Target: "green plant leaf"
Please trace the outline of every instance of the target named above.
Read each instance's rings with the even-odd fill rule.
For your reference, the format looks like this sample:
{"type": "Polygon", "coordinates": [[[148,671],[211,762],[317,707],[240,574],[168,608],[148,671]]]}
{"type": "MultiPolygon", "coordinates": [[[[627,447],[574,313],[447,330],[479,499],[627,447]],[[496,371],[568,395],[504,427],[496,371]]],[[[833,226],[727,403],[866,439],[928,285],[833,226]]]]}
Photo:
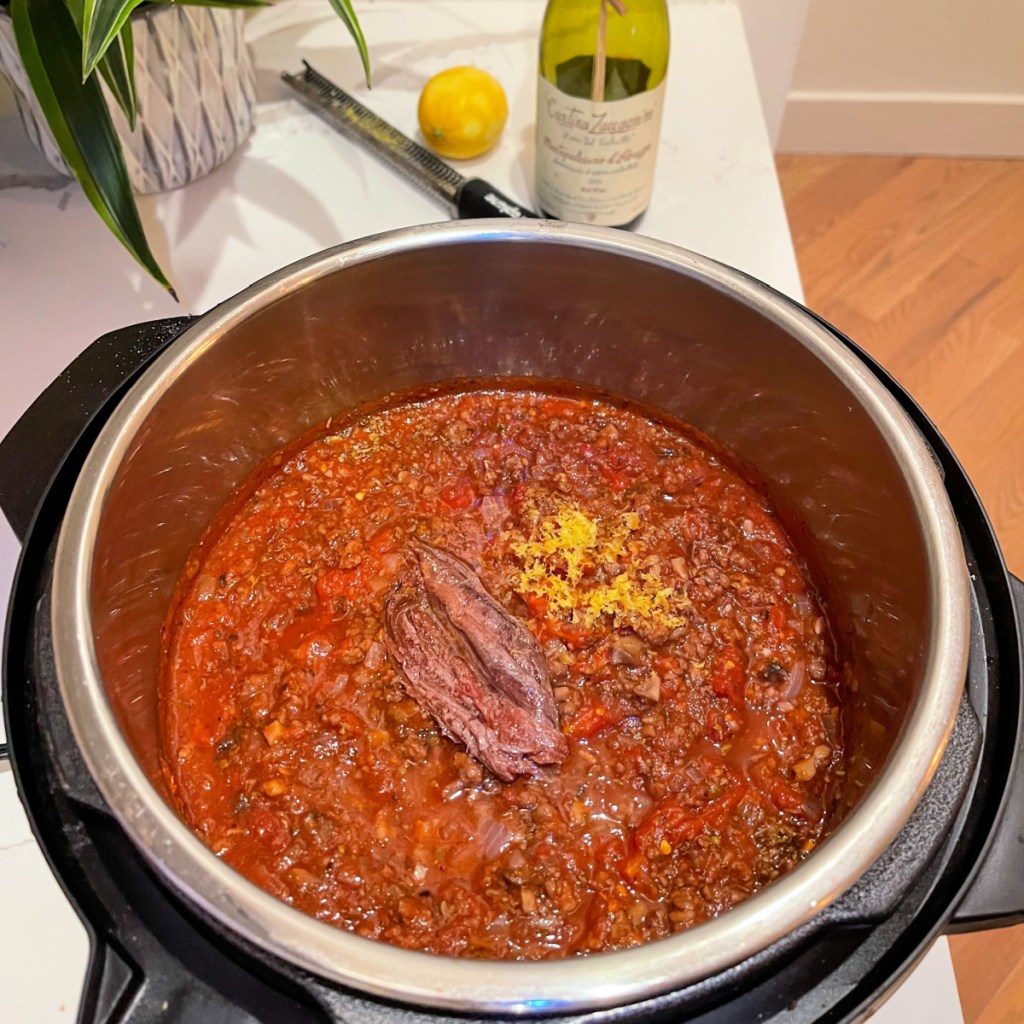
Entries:
{"type": "Polygon", "coordinates": [[[82,46],[82,71],[83,81],[94,71],[108,49],[121,32],[132,11],[141,4],[144,0],[84,0],[84,8],[81,28],[82,46]]]}
{"type": "Polygon", "coordinates": [[[137,111],[134,75],[134,50],[131,23],[127,22],[98,65],[99,70],[115,99],[125,114],[131,129],[135,128],[137,111]]]}
{"type": "Polygon", "coordinates": [[[345,25],[357,46],[364,70],[367,87],[372,89],[370,59],[366,42],[357,17],[350,0],[328,0],[331,6],[345,25]]]}
{"type": "Polygon", "coordinates": [[[81,39],[64,0],[11,0],[10,10],[19,53],[37,99],[59,147],[93,207],[122,244],[148,273],[175,295],[149,247],[133,197],[120,146],[100,86],[93,76],[83,83],[80,78],[81,39]]]}
{"type": "Polygon", "coordinates": [[[272,5],[273,0],[152,0],[152,2],[167,5],[245,9],[258,8],[272,5]]]}
{"type": "MultiPolygon", "coordinates": [[[[130,21],[126,21],[119,34],[98,65],[99,70],[112,94],[126,116],[130,127],[134,130],[136,118],[136,98],[134,78],[134,56],[132,31],[130,21]]],[[[84,30],[85,0],[65,0],[80,36],[84,30]]]]}

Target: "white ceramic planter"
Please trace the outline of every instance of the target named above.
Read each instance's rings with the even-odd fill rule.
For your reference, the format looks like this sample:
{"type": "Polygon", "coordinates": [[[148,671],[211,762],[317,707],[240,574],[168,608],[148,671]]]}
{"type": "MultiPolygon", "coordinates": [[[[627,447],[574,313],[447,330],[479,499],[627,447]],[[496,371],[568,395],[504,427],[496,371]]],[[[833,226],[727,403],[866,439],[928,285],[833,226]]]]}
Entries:
{"type": "MultiPolygon", "coordinates": [[[[132,16],[138,114],[135,131],[130,131],[125,116],[103,86],[122,148],[133,191],[142,194],[169,190],[199,178],[223,163],[250,134],[255,108],[255,75],[243,37],[244,17],[243,11],[161,5],[132,16]]],[[[12,21],[5,13],[0,15],[0,70],[10,80],[23,123],[29,135],[55,169],[70,177],[71,171],[61,155],[31,89],[15,43],[12,21]]]]}

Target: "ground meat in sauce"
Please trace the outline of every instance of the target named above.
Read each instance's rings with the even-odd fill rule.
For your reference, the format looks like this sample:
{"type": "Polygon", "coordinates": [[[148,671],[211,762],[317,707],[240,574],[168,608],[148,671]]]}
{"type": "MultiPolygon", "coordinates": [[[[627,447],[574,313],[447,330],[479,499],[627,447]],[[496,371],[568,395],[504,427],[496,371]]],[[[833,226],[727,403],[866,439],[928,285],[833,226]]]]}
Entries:
{"type": "Polygon", "coordinates": [[[763,497],[686,430],[597,398],[518,390],[477,390],[408,401],[346,421],[267,469],[253,493],[206,538],[188,565],[168,634],[163,685],[163,731],[169,779],[184,819],[216,853],[261,887],[309,914],[365,936],[411,948],[471,958],[547,958],[630,946],[674,933],[721,913],[793,867],[821,839],[841,758],[835,662],[823,613],[801,561],[763,497]],[[505,610],[525,623],[542,644],[569,753],[565,761],[503,784],[449,737],[404,689],[386,647],[382,616],[416,538],[465,559],[505,610]]]}

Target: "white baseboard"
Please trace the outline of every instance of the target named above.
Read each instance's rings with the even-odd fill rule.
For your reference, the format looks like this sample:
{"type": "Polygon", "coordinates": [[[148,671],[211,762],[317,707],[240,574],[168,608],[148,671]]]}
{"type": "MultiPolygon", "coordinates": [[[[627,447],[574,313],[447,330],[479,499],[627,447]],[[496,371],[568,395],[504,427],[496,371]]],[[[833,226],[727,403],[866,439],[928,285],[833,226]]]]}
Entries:
{"type": "Polygon", "coordinates": [[[777,152],[833,153],[920,154],[977,157],[1024,157],[1024,94],[984,93],[870,92],[793,90],[789,94],[778,143],[777,152]]]}

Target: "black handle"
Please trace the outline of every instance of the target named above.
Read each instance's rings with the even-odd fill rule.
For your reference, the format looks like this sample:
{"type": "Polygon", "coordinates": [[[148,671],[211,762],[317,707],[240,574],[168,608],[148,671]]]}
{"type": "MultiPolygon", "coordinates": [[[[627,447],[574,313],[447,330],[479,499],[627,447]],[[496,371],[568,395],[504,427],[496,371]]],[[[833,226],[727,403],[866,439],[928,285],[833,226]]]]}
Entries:
{"type": "Polygon", "coordinates": [[[110,1024],[125,1019],[125,1012],[134,1000],[140,986],[140,980],[136,971],[110,945],[98,940],[95,934],[90,934],[90,954],[80,1002],[78,1021],[93,1024],[110,1024]]]}
{"type": "Polygon", "coordinates": [[[475,178],[467,180],[459,190],[456,202],[458,219],[464,219],[501,217],[514,219],[531,218],[537,219],[537,215],[503,194],[483,179],[475,178]]]}
{"type": "MultiPolygon", "coordinates": [[[[1004,799],[1003,811],[987,853],[968,891],[951,917],[947,930],[954,933],[1006,926],[1024,922],[1024,733],[1018,735],[1015,756],[1010,770],[1011,776],[1004,799]]],[[[1021,646],[1021,660],[1017,663],[1024,666],[1024,582],[1010,575],[1011,593],[1016,615],[1018,642],[1021,646]]]]}
{"type": "Polygon", "coordinates": [[[197,318],[186,316],[137,324],[106,334],[94,342],[65,369],[33,403],[0,443],[0,507],[19,539],[24,541],[34,513],[53,475],[67,452],[98,409],[113,393],[135,377],[156,353],[165,347],[197,318]]]}
{"type": "Polygon", "coordinates": [[[143,973],[106,942],[93,938],[78,1014],[79,1024],[147,1024],[160,1020],[179,1023],[215,1021],[219,1024],[258,1024],[261,1019],[189,975],[187,971],[175,965],[169,977],[153,970],[143,973]]]}

